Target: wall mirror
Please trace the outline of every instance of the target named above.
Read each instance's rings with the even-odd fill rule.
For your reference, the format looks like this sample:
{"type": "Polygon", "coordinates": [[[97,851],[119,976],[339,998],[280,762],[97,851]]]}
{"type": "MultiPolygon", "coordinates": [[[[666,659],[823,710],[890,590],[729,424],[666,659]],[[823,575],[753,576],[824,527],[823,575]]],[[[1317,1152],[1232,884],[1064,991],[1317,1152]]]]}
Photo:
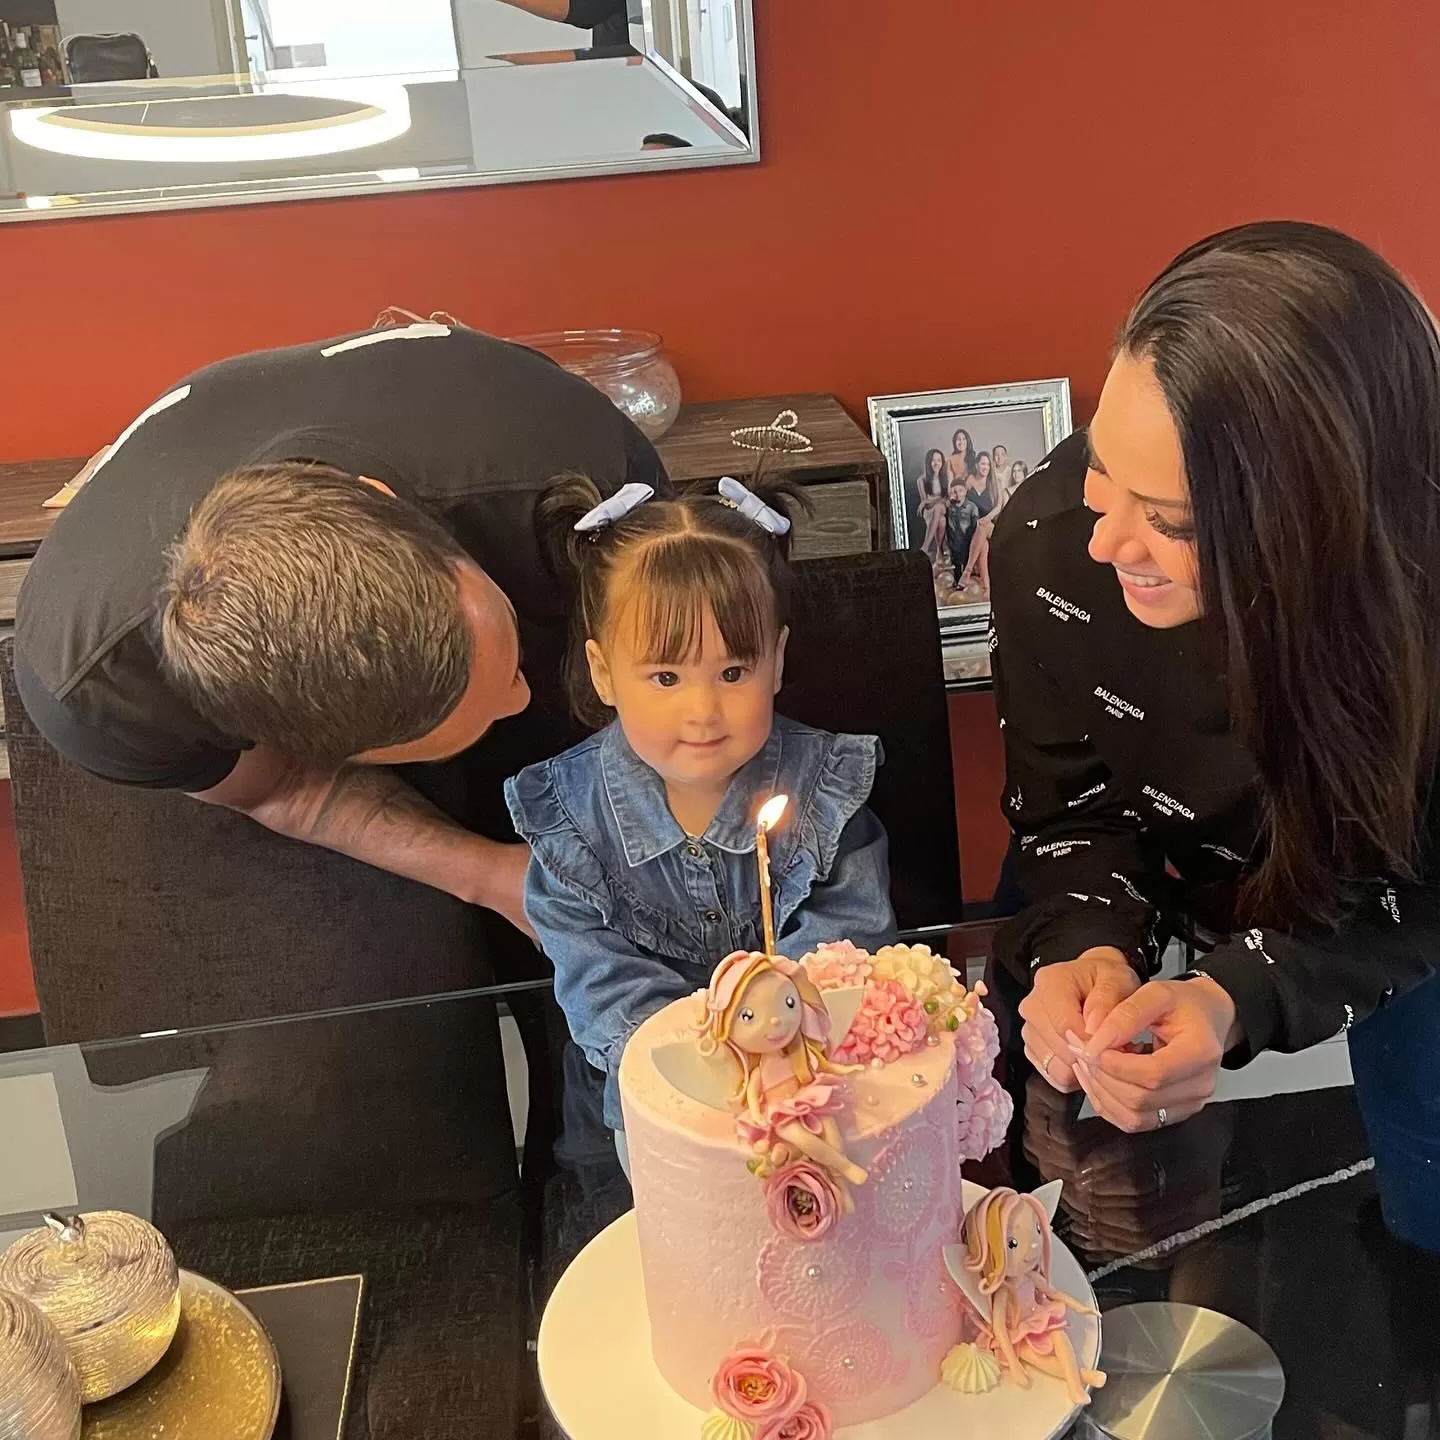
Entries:
{"type": "Polygon", "coordinates": [[[0,220],[41,219],[740,163],[758,159],[751,0],[0,0],[0,220]]]}

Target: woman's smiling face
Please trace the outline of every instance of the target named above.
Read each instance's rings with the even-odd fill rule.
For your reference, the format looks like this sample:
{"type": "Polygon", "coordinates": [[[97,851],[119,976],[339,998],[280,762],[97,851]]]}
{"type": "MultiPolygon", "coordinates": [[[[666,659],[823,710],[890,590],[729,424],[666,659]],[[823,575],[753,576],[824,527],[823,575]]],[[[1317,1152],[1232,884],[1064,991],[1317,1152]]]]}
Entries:
{"type": "Polygon", "coordinates": [[[1173,628],[1196,620],[1202,611],[1189,490],[1178,432],[1150,361],[1121,353],[1112,366],[1089,432],[1090,453],[1085,486],[1086,505],[1098,515],[1088,550],[1094,561],[1112,566],[1132,615],[1154,628],[1173,628]]]}

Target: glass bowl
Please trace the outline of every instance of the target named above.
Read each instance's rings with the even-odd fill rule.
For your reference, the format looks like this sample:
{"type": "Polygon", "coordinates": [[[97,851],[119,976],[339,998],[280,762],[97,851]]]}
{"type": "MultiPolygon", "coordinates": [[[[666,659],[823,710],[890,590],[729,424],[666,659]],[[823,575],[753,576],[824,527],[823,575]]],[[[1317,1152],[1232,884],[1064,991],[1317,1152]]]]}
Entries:
{"type": "Polygon", "coordinates": [[[606,394],[652,441],[663,435],[673,424],[679,413],[681,392],[678,376],[664,353],[662,336],[652,331],[633,329],[595,329],[547,332],[513,337],[514,342],[544,353],[606,394]]]}

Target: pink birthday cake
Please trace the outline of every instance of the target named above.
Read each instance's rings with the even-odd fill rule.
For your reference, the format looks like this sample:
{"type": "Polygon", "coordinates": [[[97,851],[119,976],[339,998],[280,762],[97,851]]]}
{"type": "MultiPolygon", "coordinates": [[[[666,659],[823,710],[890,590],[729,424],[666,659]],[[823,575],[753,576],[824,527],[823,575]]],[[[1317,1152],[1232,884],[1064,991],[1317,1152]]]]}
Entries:
{"type": "Polygon", "coordinates": [[[668,1386],[707,1415],[700,1432],[709,1440],[819,1440],[836,1428],[890,1416],[936,1387],[951,1351],[974,1333],[944,1255],[962,1233],[962,1160],[978,1159],[1002,1141],[1012,1103],[991,1075],[999,1046],[994,1020],[943,958],[922,947],[892,946],[871,955],[839,942],[795,962],[759,955],[732,955],[717,970],[709,989],[673,1003],[641,1026],[624,1049],[620,1084],[653,1357],[668,1386]]]}

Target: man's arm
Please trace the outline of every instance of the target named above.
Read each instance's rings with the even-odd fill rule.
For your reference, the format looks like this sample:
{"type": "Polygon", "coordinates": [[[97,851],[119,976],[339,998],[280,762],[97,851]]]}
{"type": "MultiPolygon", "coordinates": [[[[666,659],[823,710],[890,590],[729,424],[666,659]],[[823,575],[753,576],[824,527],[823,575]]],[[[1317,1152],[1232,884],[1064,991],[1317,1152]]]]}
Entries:
{"type": "Polygon", "coordinates": [[[243,813],[273,832],[335,851],[496,911],[532,935],[523,910],[523,880],[529,857],[528,845],[495,843],[456,824],[388,769],[353,764],[330,774],[304,769],[263,746],[244,751],[230,773],[217,785],[192,797],[243,813]]]}
{"type": "Polygon", "coordinates": [[[621,16],[627,13],[626,0],[502,0],[513,7],[547,19],[569,24],[578,28],[591,29],[598,27],[613,16],[621,16]]]}
{"type": "Polygon", "coordinates": [[[547,19],[563,22],[567,21],[570,8],[570,0],[503,0],[516,8],[547,19]]]}

